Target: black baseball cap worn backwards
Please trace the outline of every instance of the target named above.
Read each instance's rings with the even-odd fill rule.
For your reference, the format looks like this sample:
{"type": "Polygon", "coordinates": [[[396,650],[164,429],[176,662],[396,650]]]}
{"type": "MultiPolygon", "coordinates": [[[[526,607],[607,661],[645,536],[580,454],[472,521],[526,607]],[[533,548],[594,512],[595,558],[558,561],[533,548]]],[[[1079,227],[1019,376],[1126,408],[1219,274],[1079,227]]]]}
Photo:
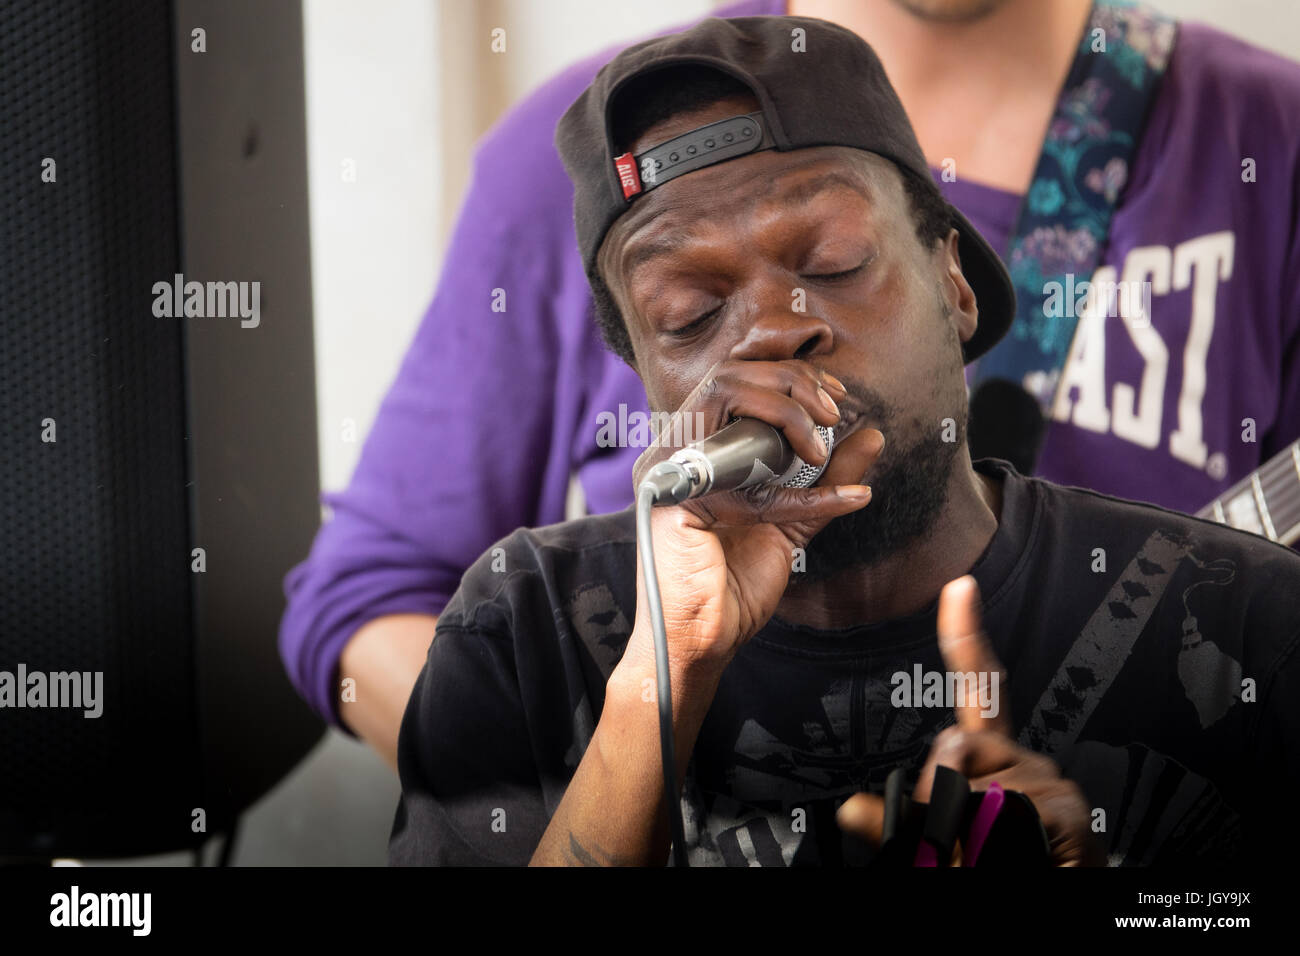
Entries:
{"type": "MultiPolygon", "coordinates": [[[[827,21],[806,17],[757,16],[724,19],[710,18],[681,33],[649,39],[626,48],[605,65],[559,121],[554,142],[575,188],[574,213],[578,242],[588,278],[596,275],[596,255],[609,229],[639,196],[689,172],[768,148],[784,151],[820,146],[846,146],[881,155],[910,175],[934,181],[904,110],[875,52],[857,34],[827,21]],[[615,155],[611,131],[619,90],[633,78],[684,63],[713,67],[748,86],[762,109],[713,122],[636,154],[615,155]]],[[[949,204],[949,211],[960,236],[959,251],[964,275],[975,293],[979,315],[977,331],[962,349],[967,363],[989,350],[1007,331],[1015,314],[1015,298],[1009,274],[999,257],[967,219],[949,204]]]]}

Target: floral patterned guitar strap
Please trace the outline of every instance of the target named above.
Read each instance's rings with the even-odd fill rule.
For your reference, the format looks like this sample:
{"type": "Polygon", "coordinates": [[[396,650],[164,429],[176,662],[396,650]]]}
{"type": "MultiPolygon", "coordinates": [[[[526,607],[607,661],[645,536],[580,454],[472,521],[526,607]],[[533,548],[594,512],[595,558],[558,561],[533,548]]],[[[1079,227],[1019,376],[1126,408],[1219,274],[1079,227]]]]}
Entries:
{"type": "Polygon", "coordinates": [[[976,361],[971,392],[994,378],[1018,383],[1037,400],[1044,416],[1048,415],[1077,324],[1076,296],[1082,283],[1091,279],[1105,252],[1111,217],[1126,184],[1140,137],[1175,43],[1177,22],[1143,6],[1124,0],[1096,1],[1048,130],[1029,191],[1022,203],[1005,259],[1016,291],[1017,311],[1009,333],[991,351],[976,361]]]}

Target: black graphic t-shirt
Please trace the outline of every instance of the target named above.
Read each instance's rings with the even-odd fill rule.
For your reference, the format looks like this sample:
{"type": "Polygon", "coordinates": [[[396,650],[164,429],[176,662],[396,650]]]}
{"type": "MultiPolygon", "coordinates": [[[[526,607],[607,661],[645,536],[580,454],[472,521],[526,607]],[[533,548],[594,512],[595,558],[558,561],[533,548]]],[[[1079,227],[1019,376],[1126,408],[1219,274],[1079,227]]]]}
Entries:
{"type": "MultiPolygon", "coordinates": [[[[1248,862],[1253,852],[1271,856],[1297,840],[1289,815],[1300,774],[1300,555],[1267,540],[1180,514],[1021,476],[1003,461],[983,460],[975,468],[1004,481],[999,529],[971,572],[981,586],[984,628],[1009,677],[999,693],[1022,746],[1051,756],[1083,790],[1111,865],[1167,865],[1248,862]]],[[[405,713],[398,742],[402,792],[389,845],[392,864],[527,864],[595,732],[609,675],[622,654],[635,617],[636,561],[632,511],[514,532],[472,566],[445,612],[405,713]]],[[[867,861],[857,841],[844,839],[833,821],[836,807],[858,790],[881,792],[888,772],[901,764],[914,782],[936,734],[955,720],[950,706],[894,706],[898,673],[944,672],[935,626],[937,604],[909,618],[830,632],[774,619],[744,646],[725,672],[700,734],[683,787],[682,808],[691,865],[848,865],[867,861]]]]}

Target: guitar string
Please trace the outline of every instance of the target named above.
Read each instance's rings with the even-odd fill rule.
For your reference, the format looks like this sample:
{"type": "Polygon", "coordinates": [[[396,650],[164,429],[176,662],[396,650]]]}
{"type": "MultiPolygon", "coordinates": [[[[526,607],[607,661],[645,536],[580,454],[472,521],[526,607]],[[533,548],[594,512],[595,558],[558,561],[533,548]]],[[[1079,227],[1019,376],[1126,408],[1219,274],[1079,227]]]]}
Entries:
{"type": "MultiPolygon", "coordinates": [[[[1300,518],[1300,476],[1297,472],[1291,449],[1300,443],[1296,442],[1261,466],[1257,472],[1264,495],[1265,503],[1271,514],[1278,514],[1282,516],[1280,521],[1274,521],[1275,529],[1280,533],[1294,525],[1300,518]],[[1285,527],[1276,527],[1280,523],[1285,527]]],[[[1244,494],[1249,496],[1254,507],[1258,510],[1253,493],[1253,484],[1249,476],[1228,489],[1207,507],[1198,512],[1196,516],[1213,518],[1214,503],[1218,502],[1221,506],[1244,494]]]]}

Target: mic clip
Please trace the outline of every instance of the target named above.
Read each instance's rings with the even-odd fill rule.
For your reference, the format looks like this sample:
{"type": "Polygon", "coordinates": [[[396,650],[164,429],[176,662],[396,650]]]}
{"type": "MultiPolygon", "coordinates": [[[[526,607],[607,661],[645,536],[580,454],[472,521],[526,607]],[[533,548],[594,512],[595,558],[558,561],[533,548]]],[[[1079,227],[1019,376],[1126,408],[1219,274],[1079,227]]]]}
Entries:
{"type": "Polygon", "coordinates": [[[701,483],[701,477],[692,465],[671,459],[667,459],[656,464],[642,481],[641,488],[643,492],[648,488],[653,495],[653,505],[660,506],[678,504],[695,495],[695,490],[701,483]]]}

